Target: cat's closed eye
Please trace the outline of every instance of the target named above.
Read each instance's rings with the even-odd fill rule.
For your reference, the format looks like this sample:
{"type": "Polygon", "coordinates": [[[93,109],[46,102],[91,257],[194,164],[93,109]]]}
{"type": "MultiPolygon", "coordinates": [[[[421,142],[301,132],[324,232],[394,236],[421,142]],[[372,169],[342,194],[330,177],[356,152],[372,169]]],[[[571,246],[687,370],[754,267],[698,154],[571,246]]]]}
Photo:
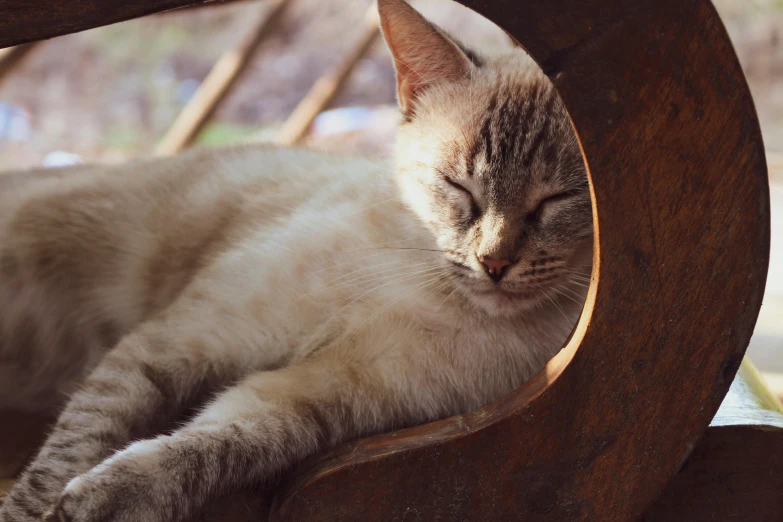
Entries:
{"type": "Polygon", "coordinates": [[[443,178],[446,183],[456,191],[461,193],[470,200],[470,205],[471,217],[475,219],[480,215],[480,209],[472,192],[466,187],[448,176],[444,176],[443,178]]]}
{"type": "Polygon", "coordinates": [[[445,176],[444,178],[445,182],[453,188],[464,193],[473,199],[472,192],[467,188],[461,184],[449,177],[445,176]]]}
{"type": "Polygon", "coordinates": [[[559,203],[567,201],[579,195],[579,191],[575,190],[570,190],[568,191],[564,191],[544,198],[540,200],[535,210],[528,214],[526,220],[530,223],[539,223],[545,210],[559,203]]]}

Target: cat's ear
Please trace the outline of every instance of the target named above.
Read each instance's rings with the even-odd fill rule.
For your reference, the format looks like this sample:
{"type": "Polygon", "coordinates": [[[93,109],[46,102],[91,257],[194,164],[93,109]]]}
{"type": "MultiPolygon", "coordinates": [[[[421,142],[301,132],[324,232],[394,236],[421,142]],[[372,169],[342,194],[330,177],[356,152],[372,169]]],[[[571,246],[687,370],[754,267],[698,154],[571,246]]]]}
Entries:
{"type": "Polygon", "coordinates": [[[470,74],[471,60],[451,39],[403,0],[378,0],[381,27],[394,61],[397,77],[398,96],[401,110],[404,116],[410,117],[417,97],[430,85],[440,82],[458,81],[465,78],[470,74]]]}

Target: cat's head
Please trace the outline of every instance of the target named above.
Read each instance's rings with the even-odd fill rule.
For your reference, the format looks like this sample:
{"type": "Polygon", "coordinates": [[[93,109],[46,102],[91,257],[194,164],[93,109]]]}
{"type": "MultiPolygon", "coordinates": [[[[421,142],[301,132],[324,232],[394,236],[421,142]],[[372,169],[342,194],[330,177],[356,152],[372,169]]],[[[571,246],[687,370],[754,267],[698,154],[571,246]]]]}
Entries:
{"type": "Polygon", "coordinates": [[[567,296],[581,301],[591,265],[593,224],[588,183],[580,149],[563,104],[551,83],[520,48],[494,58],[483,57],[464,46],[425,19],[402,0],[378,0],[381,24],[397,70],[398,97],[403,119],[397,134],[397,177],[404,201],[433,233],[459,289],[473,302],[492,315],[512,315],[567,296]]]}

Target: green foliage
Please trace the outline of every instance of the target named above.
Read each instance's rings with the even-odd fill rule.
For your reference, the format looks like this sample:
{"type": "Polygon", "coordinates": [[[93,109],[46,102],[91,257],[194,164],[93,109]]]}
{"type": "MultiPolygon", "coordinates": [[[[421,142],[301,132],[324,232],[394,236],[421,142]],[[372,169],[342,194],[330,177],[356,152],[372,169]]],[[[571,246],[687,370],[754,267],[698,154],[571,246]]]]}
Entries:
{"type": "Polygon", "coordinates": [[[215,121],[209,124],[202,132],[197,141],[197,145],[212,146],[222,146],[235,144],[244,142],[257,137],[259,133],[263,131],[264,127],[256,126],[239,125],[226,122],[215,121]]]}

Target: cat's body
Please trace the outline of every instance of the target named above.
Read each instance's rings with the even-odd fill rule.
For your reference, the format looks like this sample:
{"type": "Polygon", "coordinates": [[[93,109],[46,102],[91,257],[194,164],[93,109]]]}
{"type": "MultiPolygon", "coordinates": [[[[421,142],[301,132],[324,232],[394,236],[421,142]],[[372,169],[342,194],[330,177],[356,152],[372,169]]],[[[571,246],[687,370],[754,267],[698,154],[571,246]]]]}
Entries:
{"type": "Polygon", "coordinates": [[[477,312],[443,277],[437,244],[399,200],[389,164],[304,150],[255,146],[215,152],[198,151],[168,161],[72,172],[64,178],[35,181],[0,194],[0,230],[2,239],[0,284],[6,303],[1,318],[0,407],[34,409],[51,406],[69,395],[84,376],[119,339],[139,326],[177,312],[184,337],[177,342],[194,347],[215,336],[230,360],[233,350],[246,351],[244,371],[273,369],[301,362],[315,352],[348,351],[352,358],[399,366],[400,380],[418,370],[448,372],[443,356],[460,365],[461,385],[473,389],[453,396],[455,402],[423,406],[430,401],[421,396],[423,418],[435,418],[480,406],[529,378],[561,345],[571,328],[556,314],[543,314],[530,324],[518,318],[493,318],[477,312]],[[463,379],[472,368],[476,372],[474,385],[463,379]],[[25,358],[19,358],[17,346],[25,346],[25,358]]]}
{"type": "Polygon", "coordinates": [[[305,456],[351,438],[473,410],[521,385],[562,346],[580,311],[590,267],[592,230],[588,188],[575,139],[552,86],[518,51],[488,64],[466,54],[399,0],[381,0],[381,19],[397,63],[402,115],[396,166],[293,149],[247,147],[107,168],[79,167],[66,176],[7,183],[0,197],[0,407],[48,407],[65,394],[73,394],[46,444],[0,510],[0,521],[28,522],[41,519],[80,521],[173,521],[191,515],[213,495],[273,477],[305,456]],[[207,401],[200,412],[180,425],[184,412],[207,401]]]}

